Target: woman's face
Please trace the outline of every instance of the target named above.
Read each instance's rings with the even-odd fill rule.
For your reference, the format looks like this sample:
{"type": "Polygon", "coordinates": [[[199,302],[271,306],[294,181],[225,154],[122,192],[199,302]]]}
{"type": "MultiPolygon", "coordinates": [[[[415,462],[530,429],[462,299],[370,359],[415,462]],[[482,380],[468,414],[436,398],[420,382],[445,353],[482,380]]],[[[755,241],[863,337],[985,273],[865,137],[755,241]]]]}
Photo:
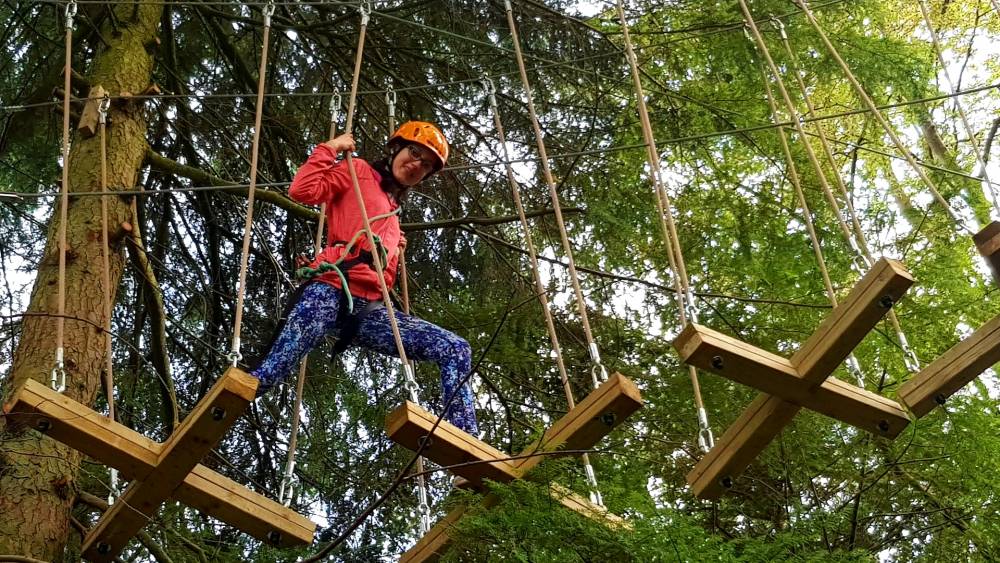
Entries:
{"type": "Polygon", "coordinates": [[[437,164],[437,157],[428,149],[416,144],[408,144],[398,152],[391,165],[391,170],[397,182],[408,187],[414,186],[421,181],[428,175],[433,172],[437,164]]]}

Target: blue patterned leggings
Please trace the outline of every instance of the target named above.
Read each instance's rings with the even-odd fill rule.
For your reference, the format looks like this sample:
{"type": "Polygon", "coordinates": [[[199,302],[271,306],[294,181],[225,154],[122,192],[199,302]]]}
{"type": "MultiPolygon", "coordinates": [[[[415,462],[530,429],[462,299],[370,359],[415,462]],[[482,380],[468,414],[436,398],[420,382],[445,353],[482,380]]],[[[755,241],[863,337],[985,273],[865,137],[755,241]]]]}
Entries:
{"type": "MultiPolygon", "coordinates": [[[[274,386],[292,373],[306,354],[320,343],[328,333],[338,327],[338,316],[342,294],[340,290],[326,283],[316,282],[308,285],[291,311],[284,327],[265,359],[252,373],[260,382],[263,390],[274,386]]],[[[471,350],[469,344],[462,338],[429,322],[405,314],[397,310],[395,314],[406,354],[409,358],[419,361],[433,361],[439,366],[442,385],[442,401],[448,400],[471,369],[471,350]]],[[[398,358],[386,308],[377,308],[363,319],[352,344],[398,358]]],[[[479,434],[470,384],[466,383],[459,390],[444,415],[445,419],[474,436],[479,434]]],[[[354,311],[364,310],[368,300],[354,297],[354,311]]]]}

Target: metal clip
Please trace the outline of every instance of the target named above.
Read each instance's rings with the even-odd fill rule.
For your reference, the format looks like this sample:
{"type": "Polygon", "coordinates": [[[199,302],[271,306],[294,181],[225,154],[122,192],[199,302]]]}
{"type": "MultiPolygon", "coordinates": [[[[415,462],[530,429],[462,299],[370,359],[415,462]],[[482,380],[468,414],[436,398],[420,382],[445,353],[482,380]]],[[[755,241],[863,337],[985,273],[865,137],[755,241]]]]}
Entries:
{"type": "Polygon", "coordinates": [[[699,424],[698,440],[699,448],[705,453],[709,452],[715,446],[714,435],[708,422],[707,411],[703,408],[699,408],[697,412],[699,424]]]}
{"type": "Polygon", "coordinates": [[[855,377],[859,387],[864,388],[865,386],[865,380],[863,372],[859,363],[855,356],[852,354],[847,357],[846,362],[848,369],[855,377]]]}
{"type": "Polygon", "coordinates": [[[55,366],[51,372],[50,387],[58,393],[63,393],[66,389],[66,374],[64,366],[64,349],[60,347],[56,351],[56,357],[55,366]]]}
{"type": "Polygon", "coordinates": [[[688,286],[685,290],[684,298],[685,304],[685,310],[689,319],[689,322],[695,323],[699,323],[699,311],[695,303],[695,297],[692,289],[688,286]]]}
{"type": "Polygon", "coordinates": [[[99,124],[107,124],[107,117],[110,107],[110,103],[111,101],[109,93],[105,93],[100,102],[98,107],[99,117],[99,124]]]}
{"type": "Polygon", "coordinates": [[[263,13],[263,22],[265,27],[271,27],[271,19],[275,11],[275,5],[273,1],[269,1],[264,7],[262,11],[263,13]]]}
{"type": "Polygon", "coordinates": [[[788,39],[783,22],[775,16],[771,16],[770,20],[772,24],[779,33],[781,38],[784,40],[788,39]]]}
{"type": "Polygon", "coordinates": [[[588,463],[584,465],[585,474],[588,482],[592,489],[589,494],[591,502],[600,507],[604,507],[603,499],[599,490],[595,472],[591,464],[588,463]]]}
{"type": "Polygon", "coordinates": [[[241,342],[238,336],[234,338],[232,350],[226,355],[227,360],[231,363],[233,367],[237,367],[238,362],[242,359],[242,355],[240,351],[240,346],[241,342]]]}
{"type": "Polygon", "coordinates": [[[369,22],[371,13],[372,12],[371,3],[368,1],[362,1],[359,5],[359,10],[361,17],[361,26],[367,26],[369,22]]]}
{"type": "Polygon", "coordinates": [[[745,23],[742,28],[743,29],[743,33],[746,39],[749,40],[756,48],[756,43],[750,33],[749,26],[745,23]]]}
{"type": "MultiPolygon", "coordinates": [[[[279,500],[285,508],[290,507],[294,494],[296,480],[293,474],[286,474],[282,479],[279,489],[279,500]]],[[[294,467],[294,461],[292,465],[294,467]]]]}
{"type": "Polygon", "coordinates": [[[389,114],[394,115],[395,106],[397,101],[397,96],[395,91],[390,84],[385,94],[385,100],[387,105],[389,109],[389,114]]]}
{"type": "Polygon", "coordinates": [[[430,530],[431,524],[431,513],[428,498],[426,483],[422,476],[418,478],[418,504],[417,508],[420,519],[420,530],[422,534],[426,534],[430,530]]]}
{"type": "Polygon", "coordinates": [[[905,335],[902,331],[898,331],[897,335],[903,354],[904,364],[909,371],[913,373],[919,372],[921,368],[920,362],[913,349],[911,348],[905,335]]]}
{"type": "Polygon", "coordinates": [[[77,14],[77,5],[75,0],[71,0],[66,4],[65,15],[65,26],[68,31],[74,29],[74,19],[77,14]]]}
{"type": "Polygon", "coordinates": [[[111,468],[110,473],[109,495],[108,496],[107,501],[109,505],[114,504],[115,498],[120,496],[119,479],[119,474],[117,468],[111,468]]]}
{"type": "Polygon", "coordinates": [[[600,383],[608,379],[608,372],[606,368],[602,363],[599,351],[596,342],[591,342],[588,346],[589,351],[592,362],[591,374],[593,383],[595,389],[600,386],[600,383]]]}

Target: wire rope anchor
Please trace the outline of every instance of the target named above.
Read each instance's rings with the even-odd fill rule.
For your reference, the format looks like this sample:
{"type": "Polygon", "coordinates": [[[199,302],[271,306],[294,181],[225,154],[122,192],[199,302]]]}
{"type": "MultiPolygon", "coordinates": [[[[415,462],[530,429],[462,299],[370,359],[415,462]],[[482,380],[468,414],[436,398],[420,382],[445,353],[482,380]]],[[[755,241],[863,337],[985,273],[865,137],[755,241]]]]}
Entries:
{"type": "Polygon", "coordinates": [[[366,0],[359,3],[358,9],[361,16],[361,26],[367,26],[370,20],[370,16],[372,12],[371,2],[366,0]]]}
{"type": "Polygon", "coordinates": [[[698,440],[699,447],[705,454],[715,447],[714,436],[708,420],[707,411],[703,407],[698,409],[698,419],[699,423],[698,440]]]}
{"type": "Polygon", "coordinates": [[[294,475],[295,460],[291,459],[288,465],[279,487],[279,502],[286,507],[290,507],[293,497],[297,480],[294,475]]]}
{"type": "Polygon", "coordinates": [[[68,30],[72,30],[75,28],[74,21],[76,15],[78,6],[75,0],[71,0],[66,4],[65,13],[65,28],[68,30]]]}
{"type": "Polygon", "coordinates": [[[109,493],[107,499],[108,504],[110,505],[114,504],[116,498],[120,497],[119,473],[116,468],[111,468],[110,473],[109,493]]]}
{"type": "Polygon", "coordinates": [[[232,350],[226,354],[226,359],[230,362],[233,367],[237,367],[238,362],[242,359],[242,355],[240,351],[240,336],[234,337],[232,350]]]}
{"type": "Polygon", "coordinates": [[[271,27],[271,19],[275,11],[275,5],[273,1],[269,1],[262,9],[263,17],[263,23],[265,27],[271,27]]]}
{"type": "Polygon", "coordinates": [[[53,390],[59,393],[64,393],[67,387],[66,382],[66,373],[64,363],[64,349],[60,346],[56,351],[56,355],[55,366],[52,370],[50,376],[50,385],[53,390]]]}
{"type": "Polygon", "coordinates": [[[685,311],[686,312],[690,322],[695,323],[699,323],[699,311],[695,303],[695,298],[694,293],[690,286],[685,289],[684,301],[685,311]]]}
{"type": "Polygon", "coordinates": [[[331,98],[329,109],[330,111],[330,120],[331,124],[336,124],[339,120],[339,113],[342,102],[341,94],[338,92],[334,92],[331,98]]]}
{"type": "Polygon", "coordinates": [[[848,370],[856,379],[859,387],[864,388],[865,386],[865,378],[859,362],[853,354],[850,354],[845,360],[848,370]]]}
{"type": "Polygon", "coordinates": [[[401,364],[404,375],[404,389],[408,392],[410,400],[415,403],[419,402],[419,386],[415,379],[412,365],[407,362],[401,364]]]}
{"type": "Polygon", "coordinates": [[[603,499],[599,490],[595,472],[592,465],[589,462],[584,465],[585,474],[588,482],[592,489],[589,494],[591,502],[599,506],[604,507],[603,499]]]}
{"type": "Polygon", "coordinates": [[[98,109],[98,123],[102,125],[106,125],[107,121],[108,113],[110,109],[111,99],[109,93],[105,92],[99,104],[98,109]]]}
{"type": "Polygon", "coordinates": [[[770,16],[770,22],[775,29],[779,34],[782,40],[787,40],[788,38],[786,31],[785,26],[781,20],[775,16],[770,16]]]}
{"type": "Polygon", "coordinates": [[[418,504],[417,509],[420,519],[420,530],[422,534],[426,534],[431,529],[431,512],[428,500],[428,496],[426,484],[424,478],[420,477],[418,480],[418,504]]]}
{"type": "Polygon", "coordinates": [[[607,368],[603,365],[596,342],[591,342],[588,346],[589,351],[592,362],[591,374],[593,383],[595,389],[600,386],[601,382],[606,381],[609,376],[607,368]]]}
{"type": "Polygon", "coordinates": [[[915,352],[909,344],[905,334],[901,330],[896,334],[903,353],[904,365],[910,372],[915,373],[919,372],[921,368],[921,364],[915,352]]]}
{"type": "Polygon", "coordinates": [[[392,86],[390,85],[386,91],[385,96],[385,100],[387,107],[387,113],[390,120],[394,121],[396,114],[395,112],[397,100],[397,96],[396,92],[392,86]]]}

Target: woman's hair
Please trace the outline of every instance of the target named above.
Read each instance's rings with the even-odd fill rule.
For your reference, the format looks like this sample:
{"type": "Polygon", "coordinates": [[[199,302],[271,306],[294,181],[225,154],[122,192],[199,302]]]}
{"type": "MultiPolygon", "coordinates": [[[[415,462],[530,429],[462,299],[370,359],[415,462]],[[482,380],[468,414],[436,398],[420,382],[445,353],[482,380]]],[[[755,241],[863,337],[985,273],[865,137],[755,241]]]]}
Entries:
{"type": "Polygon", "coordinates": [[[382,179],[380,185],[383,191],[390,194],[399,205],[403,204],[411,186],[405,186],[397,182],[392,172],[392,163],[395,158],[405,147],[408,143],[396,139],[389,142],[385,147],[384,155],[380,158],[371,162],[371,166],[379,173],[382,179]]]}

